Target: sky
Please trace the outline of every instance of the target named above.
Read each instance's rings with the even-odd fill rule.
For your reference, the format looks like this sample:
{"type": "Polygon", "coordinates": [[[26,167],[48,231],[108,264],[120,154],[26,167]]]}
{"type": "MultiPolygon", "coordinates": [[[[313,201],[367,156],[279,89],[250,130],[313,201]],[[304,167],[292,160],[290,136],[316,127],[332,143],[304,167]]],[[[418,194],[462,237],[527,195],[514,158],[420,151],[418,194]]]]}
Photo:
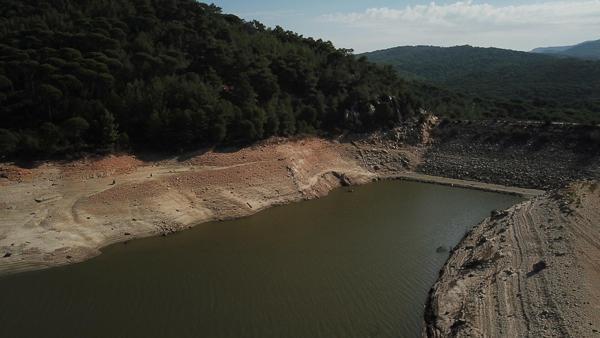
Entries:
{"type": "Polygon", "coordinates": [[[395,0],[208,0],[223,9],[224,13],[232,13],[248,20],[258,20],[271,27],[278,25],[303,35],[332,41],[337,47],[354,49],[357,53],[407,45],[431,45],[442,46],[469,45],[485,47],[496,47],[527,51],[537,47],[570,45],[584,41],[600,39],[600,0],[441,0],[437,1],[395,0]]]}

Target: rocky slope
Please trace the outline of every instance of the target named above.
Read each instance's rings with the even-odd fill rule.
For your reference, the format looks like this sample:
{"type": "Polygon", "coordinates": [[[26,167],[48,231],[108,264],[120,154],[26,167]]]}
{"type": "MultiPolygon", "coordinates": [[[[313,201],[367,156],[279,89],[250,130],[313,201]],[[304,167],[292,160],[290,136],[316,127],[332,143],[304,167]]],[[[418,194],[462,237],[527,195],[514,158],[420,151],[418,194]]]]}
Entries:
{"type": "Polygon", "coordinates": [[[594,182],[576,183],[525,202],[503,212],[497,212],[473,229],[454,251],[440,274],[439,280],[431,290],[425,317],[424,337],[598,337],[600,333],[600,252],[600,183],[594,182]]]}
{"type": "Polygon", "coordinates": [[[566,124],[548,124],[531,122],[487,121],[446,121],[439,124],[432,132],[433,141],[424,155],[424,160],[417,170],[430,175],[448,177],[507,185],[543,189],[559,188],[575,180],[600,177],[600,128],[596,127],[566,124]]]}

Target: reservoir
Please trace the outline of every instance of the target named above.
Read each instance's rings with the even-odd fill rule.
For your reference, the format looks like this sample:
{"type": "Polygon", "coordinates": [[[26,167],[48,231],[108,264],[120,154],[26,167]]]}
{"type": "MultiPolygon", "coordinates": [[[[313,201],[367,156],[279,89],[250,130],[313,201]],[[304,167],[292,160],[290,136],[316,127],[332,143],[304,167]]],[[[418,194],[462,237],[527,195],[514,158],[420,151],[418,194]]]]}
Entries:
{"type": "Polygon", "coordinates": [[[418,337],[420,331],[426,297],[448,255],[447,249],[456,245],[468,230],[490,214],[491,210],[507,208],[522,200],[515,196],[414,182],[386,181],[358,187],[338,189],[325,198],[268,209],[253,216],[233,221],[206,223],[175,235],[138,240],[105,248],[102,255],[81,264],[0,277],[0,337],[318,337],[418,337]]]}

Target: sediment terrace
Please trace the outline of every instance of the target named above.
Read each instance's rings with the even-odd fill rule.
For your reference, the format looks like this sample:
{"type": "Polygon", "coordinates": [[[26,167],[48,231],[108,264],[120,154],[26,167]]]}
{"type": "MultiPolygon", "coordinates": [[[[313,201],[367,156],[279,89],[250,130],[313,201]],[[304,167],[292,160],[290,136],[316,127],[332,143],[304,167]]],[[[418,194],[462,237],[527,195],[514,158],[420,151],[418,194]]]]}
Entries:
{"type": "Polygon", "coordinates": [[[273,140],[251,147],[229,152],[208,151],[201,154],[193,154],[184,159],[172,159],[156,161],[142,161],[128,155],[89,159],[66,163],[45,163],[33,169],[26,169],[7,164],[1,169],[4,177],[0,194],[0,272],[15,272],[77,262],[98,254],[101,247],[114,243],[152,235],[166,235],[203,222],[247,216],[270,206],[322,196],[332,189],[344,185],[370,182],[378,176],[359,165],[350,151],[352,147],[335,142],[314,138],[296,141],[283,141],[273,140]]]}

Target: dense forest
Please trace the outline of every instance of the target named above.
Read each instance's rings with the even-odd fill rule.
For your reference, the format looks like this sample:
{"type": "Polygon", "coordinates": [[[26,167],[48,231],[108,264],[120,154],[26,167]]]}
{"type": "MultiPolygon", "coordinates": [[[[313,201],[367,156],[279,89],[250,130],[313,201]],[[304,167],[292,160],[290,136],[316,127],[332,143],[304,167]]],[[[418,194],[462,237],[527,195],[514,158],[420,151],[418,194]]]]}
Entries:
{"type": "Polygon", "coordinates": [[[287,136],[302,133],[319,133],[366,130],[390,126],[414,113],[419,107],[406,85],[390,67],[379,66],[353,56],[350,50],[337,49],[329,42],[304,37],[278,27],[267,28],[258,22],[247,22],[235,16],[221,13],[219,8],[192,0],[2,0],[0,15],[0,156],[48,156],[86,151],[106,152],[131,149],[177,151],[205,145],[246,143],[275,135],[287,136]]]}
{"type": "Polygon", "coordinates": [[[400,47],[363,54],[371,61],[382,64],[391,65],[405,78],[427,83],[419,86],[424,86],[433,93],[432,100],[438,97],[449,104],[441,105],[430,102],[439,114],[452,116],[489,117],[505,117],[521,119],[552,120],[591,123],[598,123],[600,119],[600,61],[590,61],[492,48],[478,48],[467,46],[460,46],[447,48],[426,46],[400,47]]]}

